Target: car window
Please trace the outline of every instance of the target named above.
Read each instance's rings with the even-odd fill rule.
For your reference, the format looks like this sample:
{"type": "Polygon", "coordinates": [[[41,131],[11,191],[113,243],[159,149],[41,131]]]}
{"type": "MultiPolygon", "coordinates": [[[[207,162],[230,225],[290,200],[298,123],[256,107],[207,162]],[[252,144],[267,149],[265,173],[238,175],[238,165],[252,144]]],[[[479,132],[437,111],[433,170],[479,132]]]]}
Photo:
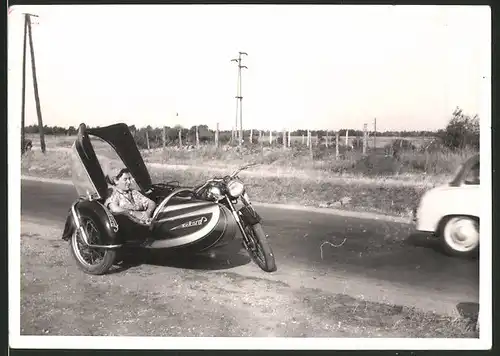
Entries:
{"type": "Polygon", "coordinates": [[[480,183],[480,175],[479,173],[480,169],[480,165],[478,161],[471,169],[470,169],[465,178],[464,183],[467,185],[479,185],[480,183]]]}

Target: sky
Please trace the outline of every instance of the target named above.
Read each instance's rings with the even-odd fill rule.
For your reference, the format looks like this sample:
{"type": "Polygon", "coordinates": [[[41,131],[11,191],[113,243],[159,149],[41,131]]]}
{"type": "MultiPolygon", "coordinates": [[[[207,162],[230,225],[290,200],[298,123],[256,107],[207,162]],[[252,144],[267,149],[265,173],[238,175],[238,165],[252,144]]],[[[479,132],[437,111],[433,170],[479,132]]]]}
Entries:
{"type": "MultiPolygon", "coordinates": [[[[377,117],[377,130],[433,130],[445,127],[454,109],[458,106],[471,115],[487,113],[485,98],[490,95],[491,71],[491,41],[490,8],[485,6],[421,6],[199,5],[130,5],[126,6],[69,5],[65,6],[11,6],[8,19],[9,123],[20,126],[22,81],[23,12],[38,14],[32,27],[38,83],[44,124],[51,126],[105,125],[122,122],[139,127],[207,124],[210,128],[230,129],[234,126],[236,111],[237,65],[231,61],[240,51],[248,53],[241,63],[249,68],[242,70],[243,127],[266,130],[296,129],[301,128],[337,130],[344,128],[362,129],[365,122],[373,128],[373,119],[377,117]]],[[[27,51],[26,126],[37,123],[29,50],[27,51]]]]}

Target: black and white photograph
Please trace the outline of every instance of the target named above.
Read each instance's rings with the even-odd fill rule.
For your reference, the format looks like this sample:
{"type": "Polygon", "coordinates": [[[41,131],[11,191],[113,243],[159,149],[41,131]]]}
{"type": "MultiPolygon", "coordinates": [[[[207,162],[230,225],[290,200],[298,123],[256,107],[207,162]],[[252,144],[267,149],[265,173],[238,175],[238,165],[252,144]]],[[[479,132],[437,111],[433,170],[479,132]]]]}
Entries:
{"type": "Polygon", "coordinates": [[[9,335],[11,348],[90,349],[364,349],[420,350],[439,349],[488,349],[492,346],[491,119],[491,9],[487,6],[284,5],[205,5],[28,5],[8,7],[8,183],[9,335]]]}

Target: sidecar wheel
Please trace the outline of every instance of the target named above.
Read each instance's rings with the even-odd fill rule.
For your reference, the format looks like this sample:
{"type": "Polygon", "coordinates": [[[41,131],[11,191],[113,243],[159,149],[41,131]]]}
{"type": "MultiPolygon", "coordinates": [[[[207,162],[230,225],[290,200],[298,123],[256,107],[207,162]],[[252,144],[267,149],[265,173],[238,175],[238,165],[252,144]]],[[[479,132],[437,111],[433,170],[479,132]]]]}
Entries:
{"type": "MultiPolygon", "coordinates": [[[[117,258],[117,250],[100,249],[92,248],[86,246],[79,231],[75,230],[69,242],[69,247],[79,269],[88,274],[97,275],[106,274],[113,265],[117,258]]],[[[99,240],[99,232],[94,223],[91,219],[86,218],[81,220],[92,244],[99,240]]]]}
{"type": "Polygon", "coordinates": [[[269,243],[266,235],[260,223],[258,223],[252,226],[247,226],[245,230],[247,235],[255,244],[254,248],[250,247],[247,248],[250,255],[253,260],[263,271],[268,272],[273,272],[277,270],[275,259],[272,249],[269,243]]]}

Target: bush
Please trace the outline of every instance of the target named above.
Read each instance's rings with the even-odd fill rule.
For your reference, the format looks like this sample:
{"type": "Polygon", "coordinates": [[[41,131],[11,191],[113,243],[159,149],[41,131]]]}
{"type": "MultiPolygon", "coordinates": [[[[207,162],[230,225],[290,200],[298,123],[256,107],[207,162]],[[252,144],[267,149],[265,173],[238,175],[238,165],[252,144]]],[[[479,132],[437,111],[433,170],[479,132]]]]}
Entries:
{"type": "Polygon", "coordinates": [[[462,110],[457,107],[453,113],[452,117],[444,131],[440,131],[439,134],[442,139],[445,146],[452,150],[461,150],[469,148],[479,149],[479,119],[478,114],[471,118],[469,115],[464,114],[462,110]]]}

